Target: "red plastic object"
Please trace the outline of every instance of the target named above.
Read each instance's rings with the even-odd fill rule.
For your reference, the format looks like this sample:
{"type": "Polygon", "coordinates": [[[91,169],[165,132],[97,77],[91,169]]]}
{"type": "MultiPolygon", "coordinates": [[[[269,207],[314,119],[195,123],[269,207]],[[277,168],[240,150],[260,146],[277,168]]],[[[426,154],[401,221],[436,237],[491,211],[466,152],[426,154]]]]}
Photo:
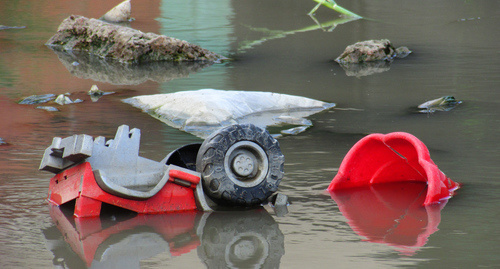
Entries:
{"type": "Polygon", "coordinates": [[[76,199],[74,214],[75,217],[96,217],[100,215],[101,207],[102,202],[140,213],[154,214],[158,213],[178,211],[197,210],[194,193],[192,186],[195,182],[199,182],[199,177],[197,180],[190,174],[175,170],[171,170],[169,181],[165,185],[157,194],[150,198],[145,200],[134,200],[116,196],[103,191],[98,185],[94,177],[91,166],[88,161],[61,172],[55,176],[50,180],[48,201],[56,205],[61,205],[76,199]],[[188,186],[182,186],[175,183],[179,180],[189,182],[188,186]]]}
{"type": "Polygon", "coordinates": [[[426,198],[423,204],[427,205],[438,202],[442,199],[450,198],[453,194],[455,190],[459,188],[459,184],[451,180],[445,176],[431,159],[427,147],[417,138],[409,133],[399,132],[394,132],[386,135],[380,134],[372,134],[363,138],[354,145],[345,157],[341,165],[337,174],[328,187],[328,191],[357,187],[367,186],[378,183],[413,181],[427,182],[428,189],[426,198]]]}
{"type": "Polygon", "coordinates": [[[338,190],[330,193],[332,197],[338,205],[341,212],[347,220],[350,227],[367,241],[374,243],[381,243],[395,247],[402,255],[411,256],[427,243],[429,236],[438,230],[438,226],[441,220],[441,211],[447,202],[425,206],[421,206],[425,198],[426,184],[421,182],[398,182],[400,183],[377,184],[363,187],[338,190]]]}
{"type": "Polygon", "coordinates": [[[117,240],[107,240],[118,235],[122,238],[126,236],[137,227],[148,227],[161,236],[168,243],[171,256],[179,256],[197,248],[200,244],[200,240],[196,233],[196,225],[197,221],[203,213],[196,211],[183,212],[168,214],[145,215],[141,214],[131,219],[115,223],[111,226],[107,225],[109,223],[103,223],[100,218],[75,218],[74,221],[66,217],[59,207],[53,206],[50,209],[50,214],[59,231],[64,235],[64,239],[85,263],[90,268],[96,257],[98,250],[113,244],[117,240]]]}

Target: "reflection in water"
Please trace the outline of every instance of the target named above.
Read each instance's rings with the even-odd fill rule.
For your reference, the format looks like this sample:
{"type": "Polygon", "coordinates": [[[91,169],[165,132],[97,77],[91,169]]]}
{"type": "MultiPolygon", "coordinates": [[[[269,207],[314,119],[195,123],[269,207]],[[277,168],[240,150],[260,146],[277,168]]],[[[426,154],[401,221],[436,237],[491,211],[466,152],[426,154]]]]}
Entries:
{"type": "Polygon", "coordinates": [[[202,232],[201,237],[202,244],[198,248],[198,255],[208,268],[279,268],[280,260],[284,252],[284,237],[274,219],[264,210],[238,212],[234,211],[228,212],[214,212],[207,220],[202,232]]]}
{"type": "Polygon", "coordinates": [[[425,200],[427,188],[426,184],[418,182],[405,182],[401,183],[376,184],[369,187],[342,190],[331,192],[331,196],[338,205],[340,210],[353,230],[369,242],[386,244],[395,247],[401,254],[410,256],[426,244],[429,236],[437,231],[441,218],[440,212],[445,205],[447,201],[437,205],[421,206],[425,200]]]}
{"type": "Polygon", "coordinates": [[[157,18],[161,25],[160,33],[164,35],[181,39],[200,46],[211,51],[224,55],[228,53],[230,45],[234,39],[232,22],[234,15],[230,0],[209,1],[197,0],[192,1],[178,0],[162,0],[160,7],[161,17],[157,18]]]}
{"type": "Polygon", "coordinates": [[[194,73],[213,64],[208,62],[167,62],[163,61],[138,64],[125,64],[107,59],[103,59],[86,53],[66,52],[54,50],[61,62],[71,74],[77,77],[101,82],[105,82],[116,85],[137,85],[145,82],[149,80],[159,82],[167,82],[177,78],[188,77],[190,73],[194,73]]]}
{"type": "Polygon", "coordinates": [[[389,71],[392,63],[391,61],[377,61],[375,62],[352,63],[341,63],[340,65],[345,71],[347,76],[351,76],[360,77],[367,76],[388,71],[389,71]]]}
{"type": "Polygon", "coordinates": [[[198,256],[210,268],[243,267],[256,268],[260,267],[269,268],[277,268],[284,251],[284,237],[274,219],[263,209],[241,212],[219,212],[205,213],[197,211],[184,212],[172,214],[138,215],[121,212],[117,214],[102,214],[100,218],[73,218],[71,212],[66,212],[67,208],[50,205],[50,214],[55,225],[44,230],[47,248],[51,250],[54,255],[53,264],[57,266],[72,267],[76,265],[97,268],[140,268],[140,262],[166,252],[171,256],[178,256],[188,253],[197,248],[198,256]]]}
{"type": "MultiPolygon", "coordinates": [[[[160,6],[161,16],[155,19],[161,24],[160,33],[161,34],[187,41],[224,56],[230,58],[231,44],[235,41],[234,32],[234,11],[230,0],[207,1],[199,0],[188,1],[182,0],[162,0],[160,6]]],[[[191,77],[191,81],[178,80],[162,84],[162,92],[166,93],[173,92],[180,90],[195,90],[207,88],[230,89],[227,64],[217,64],[207,70],[199,73],[191,77]]]]}

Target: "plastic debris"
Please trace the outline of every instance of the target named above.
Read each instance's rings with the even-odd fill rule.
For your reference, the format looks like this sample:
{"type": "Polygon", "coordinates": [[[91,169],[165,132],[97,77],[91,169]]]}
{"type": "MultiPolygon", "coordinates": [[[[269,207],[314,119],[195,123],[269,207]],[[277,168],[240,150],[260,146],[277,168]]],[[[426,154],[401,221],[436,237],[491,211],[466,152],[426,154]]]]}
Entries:
{"type": "Polygon", "coordinates": [[[328,191],[332,191],[349,188],[368,186],[375,184],[383,183],[413,181],[418,182],[426,182],[428,187],[426,198],[423,204],[428,205],[435,203],[439,203],[442,199],[449,199],[460,186],[459,184],[446,177],[444,173],[440,171],[435,163],[431,160],[429,152],[424,143],[414,136],[410,134],[402,132],[394,132],[386,135],[380,134],[372,134],[365,137],[356,143],[347,154],[343,160],[338,172],[328,187],[328,191]]]}
{"type": "Polygon", "coordinates": [[[451,96],[444,96],[439,98],[425,102],[422,104],[418,106],[418,108],[423,110],[418,111],[421,113],[432,113],[438,111],[448,111],[454,108],[463,102],[455,99],[455,97],[451,96]]]}
{"type": "Polygon", "coordinates": [[[335,106],[335,103],[328,103],[304,97],[269,92],[247,91],[229,91],[208,89],[193,91],[186,91],[167,94],[162,94],[139,96],[126,99],[124,101],[148,113],[171,126],[204,138],[223,126],[238,124],[251,123],[263,128],[270,126],[302,125],[307,127],[289,131],[294,134],[299,131],[303,131],[313,124],[306,117],[335,106]]]}
{"type": "Polygon", "coordinates": [[[57,174],[50,179],[48,201],[58,206],[75,200],[74,217],[95,217],[100,215],[102,203],[113,205],[139,213],[152,214],[166,212],[195,210],[212,211],[215,204],[225,206],[257,206],[266,201],[276,191],[283,176],[284,157],[279,148],[279,144],[268,132],[248,123],[247,125],[234,125],[221,129],[212,135],[214,139],[207,139],[201,144],[190,144],[177,149],[159,162],[147,159],[139,156],[140,130],[135,128],[131,130],[125,125],[119,126],[114,139],[107,140],[103,137],[94,138],[84,134],[71,136],[66,138],[54,137],[51,145],[45,149],[39,169],[57,174]],[[213,154],[214,147],[218,154],[213,154]],[[241,164],[242,159],[246,164],[241,164]]]}
{"type": "Polygon", "coordinates": [[[140,130],[136,129],[129,130],[129,126],[123,125],[118,128],[115,138],[107,141],[104,137],[94,138],[84,134],[71,136],[66,138],[54,137],[51,145],[45,151],[39,169],[57,174],[50,180],[48,201],[56,205],[61,205],[76,199],[74,217],[99,217],[102,203],[114,205],[140,213],[154,213],[193,210],[197,208],[195,200],[194,190],[198,184],[200,179],[199,173],[174,165],[165,165],[165,161],[157,162],[139,156],[140,130]]]}

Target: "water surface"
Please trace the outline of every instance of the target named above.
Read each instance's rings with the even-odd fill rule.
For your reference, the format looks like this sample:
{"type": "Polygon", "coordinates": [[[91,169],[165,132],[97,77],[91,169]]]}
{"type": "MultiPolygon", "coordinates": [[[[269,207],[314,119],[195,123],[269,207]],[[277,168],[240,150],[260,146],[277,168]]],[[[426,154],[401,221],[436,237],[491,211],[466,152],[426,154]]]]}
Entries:
{"type": "MultiPolygon", "coordinates": [[[[94,252],[94,266],[124,266],[124,261],[111,255],[124,242],[154,242],[140,247],[163,250],[131,256],[125,266],[147,268],[166,266],[187,268],[202,267],[326,268],[339,267],[387,268],[393,267],[447,268],[496,267],[499,263],[499,161],[500,67],[498,58],[500,3],[494,0],[421,2],[417,1],[336,1],[341,5],[368,18],[340,24],[331,31],[323,31],[307,14],[316,3],[312,1],[197,1],[151,0],[132,3],[133,28],[183,39],[232,58],[230,62],[204,66],[153,65],[131,70],[108,67],[96,62],[84,65],[88,70],[72,66],[72,60],[57,54],[43,45],[55,32],[61,21],[72,13],[97,18],[120,1],[25,1],[0,2],[0,24],[27,28],[0,30],[0,135],[8,144],[0,147],[0,268],[49,268],[61,265],[72,268],[84,268],[88,265],[65,240],[55,216],[64,217],[64,212],[55,211],[45,202],[50,173],[37,171],[43,151],[55,136],[64,137],[80,133],[111,138],[120,124],[142,129],[141,156],[158,161],[183,144],[202,142],[199,138],[172,128],[120,101],[131,96],[208,88],[228,90],[256,90],[291,94],[337,103],[338,108],[311,117],[314,126],[302,134],[280,138],[279,142],[286,157],[285,177],[279,189],[292,200],[288,215],[279,217],[268,207],[261,211],[238,215],[224,223],[219,216],[199,214],[173,216],[184,219],[186,230],[177,231],[169,219],[154,220],[133,218],[102,220],[101,228],[123,227],[94,252]],[[391,244],[372,242],[352,227],[333,199],[324,192],[348,150],[367,133],[402,131],[414,134],[427,145],[434,161],[448,177],[465,185],[440,211],[440,223],[422,247],[412,247],[411,256],[391,244]],[[395,61],[383,72],[367,76],[349,76],[334,60],[348,45],[362,40],[388,38],[397,46],[408,46],[413,52],[409,57],[395,61]],[[83,103],[61,107],[59,112],[49,112],[15,103],[22,97],[37,94],[68,92],[75,98],[85,99],[83,103]],[[452,111],[429,114],[410,113],[417,104],[446,95],[452,95],[464,102],[452,111]],[[117,92],[94,103],[85,94],[94,83],[102,90],[117,92]],[[256,223],[262,229],[242,228],[248,222],[256,223]],[[233,256],[222,251],[232,246],[233,256]],[[157,223],[164,223],[165,230],[159,230],[157,223]],[[117,80],[127,74],[128,80],[117,80]]],[[[326,24],[339,18],[335,12],[321,7],[316,14],[316,20],[326,24]]],[[[76,225],[70,216],[67,223],[76,225]]]]}

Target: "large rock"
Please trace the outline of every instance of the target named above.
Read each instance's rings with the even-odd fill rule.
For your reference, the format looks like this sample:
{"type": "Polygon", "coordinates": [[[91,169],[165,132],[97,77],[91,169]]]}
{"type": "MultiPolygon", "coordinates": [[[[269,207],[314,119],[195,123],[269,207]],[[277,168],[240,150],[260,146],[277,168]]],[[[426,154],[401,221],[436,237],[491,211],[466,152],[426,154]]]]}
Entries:
{"type": "Polygon", "coordinates": [[[144,33],[140,31],[126,27],[112,24],[96,19],[89,19],[85,17],[76,15],[71,15],[61,23],[56,34],[47,41],[46,45],[54,47],[59,49],[71,51],[85,51],[94,54],[103,58],[113,58],[119,61],[128,63],[135,62],[164,61],[218,61],[225,58],[222,56],[210,51],[182,40],[152,33],[144,33]]]}
{"type": "Polygon", "coordinates": [[[287,127],[298,126],[293,129],[289,129],[282,133],[293,134],[303,131],[313,124],[305,117],[335,106],[334,104],[303,97],[267,92],[245,91],[229,91],[209,89],[179,92],[174,93],[139,96],[126,99],[124,101],[146,112],[171,126],[204,138],[219,128],[233,124],[251,123],[263,128],[270,126],[283,126],[287,127]]]}

